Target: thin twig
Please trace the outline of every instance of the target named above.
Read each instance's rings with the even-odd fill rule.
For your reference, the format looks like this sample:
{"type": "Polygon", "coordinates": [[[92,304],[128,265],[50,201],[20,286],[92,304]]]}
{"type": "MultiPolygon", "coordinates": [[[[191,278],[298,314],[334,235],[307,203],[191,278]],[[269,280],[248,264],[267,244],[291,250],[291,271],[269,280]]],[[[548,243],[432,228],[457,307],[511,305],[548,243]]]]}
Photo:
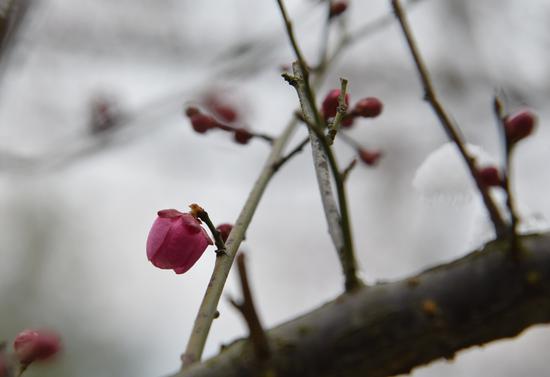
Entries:
{"type": "Polygon", "coordinates": [[[495,229],[497,238],[503,238],[507,233],[507,227],[497,207],[489,193],[488,188],[481,181],[478,174],[474,158],[469,153],[466,148],[465,144],[452,121],[441,103],[437,97],[425,64],[422,59],[412,35],[409,25],[399,1],[400,0],[392,0],[392,5],[395,13],[407,42],[424,89],[425,98],[432,107],[449,139],[456,145],[470,172],[474,180],[481,195],[495,229]]]}
{"type": "Polygon", "coordinates": [[[289,39],[297,60],[301,68],[307,76],[308,69],[306,61],[300,49],[295,36],[293,29],[293,25],[291,21],[285,6],[283,0],[277,0],[277,3],[281,12],[285,25],[289,39]]]}
{"type": "Polygon", "coordinates": [[[240,253],[236,257],[243,298],[240,303],[230,298],[230,303],[241,313],[249,329],[249,338],[253,345],[255,354],[258,360],[265,360],[269,358],[270,354],[268,338],[267,337],[256,310],[249,283],[247,273],[244,254],[240,253]]]}
{"type": "Polygon", "coordinates": [[[340,78],[341,84],[341,88],[340,93],[338,97],[338,103],[337,112],[335,117],[332,122],[329,126],[328,139],[330,145],[332,145],[337,134],[340,128],[341,122],[347,111],[347,105],[345,99],[347,92],[348,80],[344,79],[345,78],[340,78]]]}
{"type": "Polygon", "coordinates": [[[341,174],[343,182],[344,181],[346,181],[349,175],[349,174],[353,169],[356,166],[357,160],[355,157],[354,159],[352,159],[348,165],[343,171],[341,174]]]}
{"type": "Polygon", "coordinates": [[[301,152],[305,146],[309,143],[309,137],[306,137],[291,151],[286,155],[284,156],[278,161],[273,165],[274,170],[277,170],[289,160],[297,154],[301,152]]]}

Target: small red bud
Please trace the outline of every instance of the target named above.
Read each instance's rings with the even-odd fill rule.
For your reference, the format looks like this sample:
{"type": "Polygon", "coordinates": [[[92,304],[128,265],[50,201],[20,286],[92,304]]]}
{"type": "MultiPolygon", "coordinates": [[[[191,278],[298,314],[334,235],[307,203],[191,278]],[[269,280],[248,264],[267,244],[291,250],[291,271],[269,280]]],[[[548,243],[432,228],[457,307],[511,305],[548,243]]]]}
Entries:
{"type": "Polygon", "coordinates": [[[191,116],[190,119],[192,127],[195,131],[202,134],[206,132],[210,129],[215,128],[217,125],[216,121],[210,116],[200,113],[191,116]]]}
{"type": "Polygon", "coordinates": [[[536,115],[529,110],[524,110],[506,118],[504,122],[504,126],[507,138],[510,144],[516,143],[524,138],[528,136],[533,132],[536,122],[536,115]]]}
{"type": "Polygon", "coordinates": [[[216,229],[220,234],[223,241],[226,242],[229,235],[233,227],[233,225],[228,223],[224,223],[217,226],[216,229]]]}
{"type": "MultiPolygon", "coordinates": [[[[335,116],[337,112],[339,102],[338,101],[340,94],[340,89],[333,89],[328,93],[323,101],[322,106],[322,112],[325,118],[326,119],[331,118],[335,116]]],[[[345,98],[345,104],[348,105],[349,103],[349,95],[350,94],[346,93],[345,98]]]]}
{"type": "Polygon", "coordinates": [[[55,355],[60,351],[61,345],[60,339],[58,335],[52,332],[37,330],[24,330],[16,336],[13,344],[16,357],[22,365],[27,365],[35,361],[41,361],[49,359],[55,355]]]}
{"type": "Polygon", "coordinates": [[[356,103],[353,112],[359,116],[367,118],[371,118],[376,117],[380,115],[383,109],[383,104],[378,98],[374,97],[368,97],[362,99],[356,103]]]}
{"type": "Polygon", "coordinates": [[[365,149],[359,149],[358,152],[360,159],[366,164],[370,166],[372,166],[376,165],[379,159],[381,158],[382,154],[380,151],[376,151],[376,150],[373,151],[365,149]]]}
{"type": "Polygon", "coordinates": [[[489,187],[500,186],[502,185],[502,180],[499,171],[496,167],[492,166],[489,166],[479,169],[478,174],[480,180],[484,185],[489,187]]]}
{"type": "Polygon", "coordinates": [[[200,110],[196,107],[192,106],[189,106],[185,111],[186,116],[190,118],[195,115],[200,114],[200,110]]]}
{"type": "Polygon", "coordinates": [[[248,143],[253,136],[247,129],[241,128],[237,128],[234,133],[234,140],[238,143],[243,145],[248,143]]]}
{"type": "Polygon", "coordinates": [[[222,120],[229,123],[235,122],[238,118],[238,114],[236,110],[231,106],[222,104],[216,104],[212,109],[215,114],[222,120]]]}
{"type": "Polygon", "coordinates": [[[356,117],[352,114],[346,114],[342,119],[341,124],[342,128],[351,128],[353,125],[355,118],[356,117]]]}
{"type": "Polygon", "coordinates": [[[221,120],[228,123],[232,123],[237,121],[239,117],[238,111],[232,103],[229,98],[227,94],[222,93],[218,92],[212,92],[207,94],[204,100],[204,104],[211,113],[221,120]]]}
{"type": "Polygon", "coordinates": [[[348,6],[348,1],[342,0],[338,0],[336,1],[332,1],[330,5],[329,18],[332,18],[338,16],[344,12],[345,12],[348,6]]]}

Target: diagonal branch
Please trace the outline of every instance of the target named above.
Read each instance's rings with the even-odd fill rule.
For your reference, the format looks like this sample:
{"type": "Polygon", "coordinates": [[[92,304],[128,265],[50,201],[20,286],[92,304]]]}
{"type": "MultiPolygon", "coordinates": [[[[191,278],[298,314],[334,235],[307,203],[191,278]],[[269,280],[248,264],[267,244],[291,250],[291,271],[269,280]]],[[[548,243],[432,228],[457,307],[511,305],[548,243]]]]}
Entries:
{"type": "Polygon", "coordinates": [[[457,351],[499,339],[514,337],[532,325],[550,322],[550,233],[518,237],[519,259],[515,259],[508,251],[510,244],[505,241],[496,241],[453,262],[429,269],[418,275],[397,282],[380,284],[341,296],[317,309],[268,331],[272,353],[269,363],[258,367],[251,348],[246,346],[246,340],[237,340],[215,357],[170,377],[258,377],[267,375],[266,370],[272,375],[290,377],[314,377],[357,376],[381,377],[401,374],[440,358],[453,358],[457,351]]]}
{"type": "Polygon", "coordinates": [[[414,39],[404,12],[399,0],[393,0],[391,1],[397,20],[398,20],[417,69],[424,91],[425,100],[429,103],[436,114],[444,130],[448,137],[457,147],[481,195],[485,206],[488,212],[495,229],[495,233],[498,238],[502,238],[508,234],[508,228],[501,215],[495,203],[489,193],[489,189],[481,180],[478,173],[475,160],[466,149],[466,145],[459,132],[457,127],[453,122],[437,96],[427,69],[414,39]]]}

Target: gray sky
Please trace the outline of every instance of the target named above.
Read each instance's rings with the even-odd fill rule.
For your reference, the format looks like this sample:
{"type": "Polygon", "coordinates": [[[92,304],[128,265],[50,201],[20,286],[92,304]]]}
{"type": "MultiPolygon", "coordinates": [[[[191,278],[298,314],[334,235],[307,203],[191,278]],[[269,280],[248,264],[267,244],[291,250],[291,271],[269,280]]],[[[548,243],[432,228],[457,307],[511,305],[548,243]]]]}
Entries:
{"type": "MultiPolygon", "coordinates": [[[[30,370],[27,376],[159,376],[176,370],[214,261],[214,253],[208,250],[194,268],[182,276],[152,267],[145,257],[145,238],[159,208],[184,209],[192,202],[200,203],[218,223],[234,221],[270,149],[260,140],[244,147],[233,144],[227,134],[195,135],[182,115],[183,103],[192,103],[209,91],[226,91],[253,129],[275,135],[281,131],[297,102],[294,91],[279,77],[279,66],[292,60],[275,2],[244,1],[106,0],[41,0],[31,10],[0,76],[0,248],[3,261],[0,265],[0,339],[10,339],[24,327],[50,327],[62,333],[65,344],[65,357],[43,369],[30,370]],[[89,133],[90,104],[95,97],[112,99],[126,118],[121,129],[98,138],[89,133]]],[[[349,135],[367,147],[382,149],[384,157],[375,169],[357,165],[350,178],[348,187],[358,259],[366,281],[402,278],[426,267],[462,256],[481,236],[486,222],[476,197],[453,193],[428,197],[411,186],[417,169],[429,154],[445,143],[444,135],[426,103],[421,100],[421,90],[402,37],[394,25],[361,40],[340,57],[318,97],[337,84],[339,75],[349,78],[352,101],[374,94],[385,102],[382,117],[356,125],[349,135]]],[[[502,90],[512,110],[528,105],[536,109],[540,122],[536,134],[519,148],[515,161],[517,195],[529,219],[550,218],[550,199],[545,195],[550,181],[546,101],[550,88],[548,66],[548,5],[542,0],[513,1],[423,0],[412,12],[410,20],[440,93],[468,140],[498,160],[499,144],[490,105],[495,90],[502,90]]],[[[318,306],[340,293],[343,278],[324,223],[309,150],[305,150],[278,173],[264,196],[242,247],[248,255],[253,288],[264,323],[270,327],[318,306]]],[[[414,372],[412,376],[543,375],[550,339],[548,327],[539,327],[515,339],[460,353],[454,362],[438,362],[414,372]]],[[[316,60],[323,13],[314,1],[287,1],[307,57],[316,60]]],[[[206,349],[207,356],[246,331],[237,313],[222,299],[221,318],[215,321],[206,349]]],[[[350,31],[389,12],[389,1],[352,1],[348,19],[350,31]]],[[[345,165],[355,153],[340,141],[336,145],[340,164],[345,165]]],[[[435,169],[427,181],[437,184],[454,180],[435,169]]],[[[238,295],[235,276],[229,278],[227,294],[238,295]]],[[[440,164],[453,164],[451,155],[440,164]]],[[[296,141],[306,132],[300,129],[296,141]]]]}

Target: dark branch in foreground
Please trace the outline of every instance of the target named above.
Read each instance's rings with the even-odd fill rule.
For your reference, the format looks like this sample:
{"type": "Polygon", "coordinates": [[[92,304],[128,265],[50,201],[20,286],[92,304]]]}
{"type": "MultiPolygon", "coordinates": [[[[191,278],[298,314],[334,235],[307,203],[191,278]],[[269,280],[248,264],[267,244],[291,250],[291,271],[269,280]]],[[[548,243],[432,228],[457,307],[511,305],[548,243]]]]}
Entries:
{"type": "Polygon", "coordinates": [[[433,268],[405,280],[362,288],[341,296],[317,309],[272,329],[267,332],[272,353],[269,360],[260,362],[254,355],[254,350],[249,341],[243,339],[235,341],[215,357],[172,376],[175,377],[204,377],[208,376],[241,377],[264,376],[307,377],[358,376],[381,377],[405,373],[416,367],[440,358],[453,358],[457,351],[499,339],[513,337],[532,325],[550,322],[550,232],[540,235],[523,236],[518,239],[518,253],[512,253],[507,241],[496,241],[456,261],[433,268]]]}

